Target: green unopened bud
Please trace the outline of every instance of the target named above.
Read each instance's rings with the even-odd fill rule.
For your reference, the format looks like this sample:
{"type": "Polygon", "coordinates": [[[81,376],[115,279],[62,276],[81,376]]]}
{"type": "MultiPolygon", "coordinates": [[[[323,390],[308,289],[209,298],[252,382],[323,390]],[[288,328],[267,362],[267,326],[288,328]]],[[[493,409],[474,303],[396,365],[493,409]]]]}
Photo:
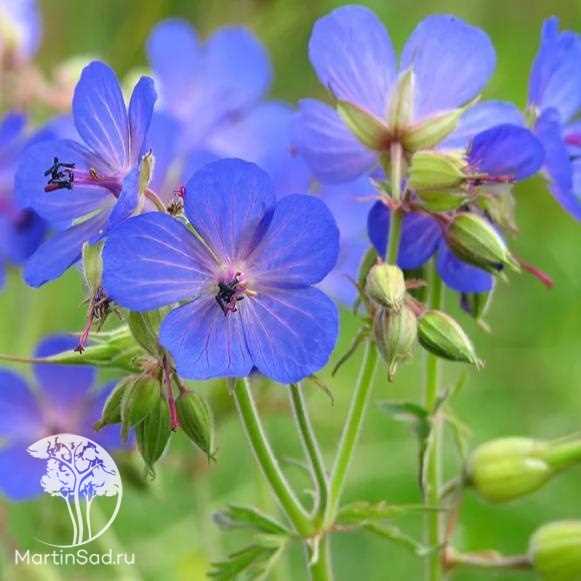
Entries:
{"type": "Polygon", "coordinates": [[[509,501],[531,493],[543,486],[551,477],[554,472],[551,466],[541,456],[547,444],[529,438],[512,437],[494,440],[484,443],[475,450],[470,457],[467,469],[467,478],[481,496],[487,500],[497,503],[509,501]]]}
{"type": "Polygon", "coordinates": [[[176,400],[176,409],[180,427],[193,443],[206,453],[209,459],[213,457],[214,451],[214,421],[212,412],[210,407],[204,399],[196,393],[192,391],[187,391],[180,394],[176,400]]]}
{"type": "Polygon", "coordinates": [[[143,376],[137,378],[125,388],[123,395],[121,405],[122,432],[123,438],[127,437],[129,429],[144,420],[156,407],[161,397],[161,391],[159,381],[147,376],[143,376]]]}
{"type": "Polygon", "coordinates": [[[160,349],[158,336],[162,317],[159,310],[146,312],[130,312],[127,321],[132,334],[136,341],[147,351],[153,355],[159,355],[160,349]]]}
{"type": "Polygon", "coordinates": [[[404,305],[397,311],[380,310],[374,321],[374,333],[379,351],[387,366],[389,380],[392,382],[399,365],[411,357],[417,340],[417,320],[415,315],[409,307],[404,305]]]}
{"type": "Polygon", "coordinates": [[[515,218],[515,201],[512,192],[512,184],[499,183],[497,184],[489,184],[484,188],[479,189],[485,189],[483,194],[479,196],[478,201],[481,208],[490,216],[494,223],[498,224],[505,229],[514,232],[518,231],[515,218]]]}
{"type": "Polygon", "coordinates": [[[535,571],[546,581],[579,581],[581,577],[581,520],[565,520],[547,524],[539,528],[531,538],[529,546],[529,555],[535,571]]]}
{"type": "Polygon", "coordinates": [[[89,292],[89,296],[94,296],[101,286],[102,281],[103,265],[102,254],[104,242],[102,241],[95,244],[91,244],[87,242],[83,245],[82,252],[83,273],[89,292]]]}
{"type": "Polygon", "coordinates": [[[390,103],[388,117],[388,126],[396,133],[401,129],[409,125],[412,120],[415,95],[415,75],[411,68],[403,72],[399,77],[390,97],[390,103]]]}
{"type": "Polygon", "coordinates": [[[346,101],[339,101],[337,104],[337,111],[339,115],[352,132],[363,145],[375,150],[383,149],[385,144],[389,142],[389,129],[382,121],[363,109],[346,101]]]}
{"type": "Polygon", "coordinates": [[[450,247],[457,256],[467,262],[490,272],[495,273],[502,269],[505,265],[516,271],[520,271],[520,267],[508,249],[504,241],[493,226],[485,219],[473,213],[463,212],[456,215],[449,224],[446,231],[446,238],[450,247]]]}
{"type": "Polygon", "coordinates": [[[402,271],[398,266],[383,263],[373,265],[368,274],[366,282],[366,292],[368,296],[380,305],[389,309],[398,310],[402,306],[406,292],[406,286],[404,276],[402,271]]]}
{"type": "Polygon", "coordinates": [[[432,148],[438,144],[451,134],[457,128],[459,120],[467,108],[465,107],[430,116],[426,119],[415,124],[407,129],[402,137],[402,144],[406,150],[412,152],[432,148]]]}
{"type": "Polygon", "coordinates": [[[171,432],[169,408],[167,402],[164,398],[159,398],[157,404],[151,412],[136,428],[137,446],[146,465],[149,476],[155,476],[154,467],[155,463],[160,459],[166,448],[170,438],[171,432]]]}
{"type": "Polygon", "coordinates": [[[418,337],[421,345],[426,349],[439,357],[449,360],[473,364],[478,367],[482,366],[482,362],[477,356],[473,345],[470,339],[459,324],[450,316],[440,310],[428,310],[421,315],[418,322],[418,337]]]}
{"type": "Polygon", "coordinates": [[[121,422],[121,405],[126,388],[135,381],[135,376],[129,376],[118,382],[105,401],[101,415],[101,417],[94,427],[97,431],[108,425],[116,424],[121,422]]]}

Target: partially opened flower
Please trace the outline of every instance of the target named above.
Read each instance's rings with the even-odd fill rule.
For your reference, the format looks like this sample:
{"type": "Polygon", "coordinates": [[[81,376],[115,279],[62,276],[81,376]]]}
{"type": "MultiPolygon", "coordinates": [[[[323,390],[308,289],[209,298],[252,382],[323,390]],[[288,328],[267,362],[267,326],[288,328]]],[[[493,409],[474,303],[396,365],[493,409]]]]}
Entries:
{"type": "Polygon", "coordinates": [[[104,251],[104,286],[109,296],[119,304],[135,311],[145,311],[186,301],[166,315],[160,330],[160,343],[173,355],[179,374],[186,378],[201,379],[224,376],[246,376],[255,370],[281,383],[293,382],[317,371],[327,362],[336,340],[338,329],[337,311],[332,301],[313,285],[321,281],[335,265],[338,251],[338,231],[332,216],[324,203],[312,196],[289,195],[276,202],[271,179],[255,165],[239,160],[222,160],[210,164],[195,174],[186,186],[185,213],[196,234],[174,218],[160,213],[151,213],[130,219],[115,229],[107,240],[104,251]]]}
{"type": "MultiPolygon", "coordinates": [[[[103,404],[111,389],[111,385],[99,391],[95,385],[95,369],[90,367],[35,364],[34,369],[36,388],[31,388],[23,377],[8,369],[0,369],[0,438],[3,442],[0,448],[0,492],[13,500],[24,500],[41,494],[40,478],[44,472],[44,466],[26,452],[27,447],[50,434],[70,433],[85,436],[96,441],[109,450],[120,447],[121,443],[117,429],[113,425],[98,432],[94,431],[93,426],[100,416],[103,404]]],[[[72,349],[78,343],[74,338],[65,336],[52,336],[41,341],[36,350],[35,357],[44,357],[72,349]]]]}
{"type": "Polygon", "coordinates": [[[46,231],[46,224],[35,212],[21,208],[14,196],[14,175],[18,157],[26,143],[26,118],[23,114],[12,112],[5,115],[0,121],[0,287],[3,283],[6,265],[21,265],[37,248],[44,238],[46,231]]]}
{"type": "Polygon", "coordinates": [[[32,208],[59,230],[36,251],[26,265],[25,280],[32,286],[39,286],[58,277],[80,258],[82,245],[85,241],[95,242],[104,236],[109,227],[121,221],[139,209],[140,197],[139,192],[140,162],[144,153],[144,143],[156,97],[152,79],[143,76],[134,89],[128,108],[126,107],[116,75],[108,66],[100,62],[93,62],[84,69],[73,98],[73,113],[75,125],[82,142],[67,139],[43,141],[29,148],[23,157],[16,175],[16,192],[22,204],[32,208]]]}
{"type": "Polygon", "coordinates": [[[581,113],[581,37],[573,32],[560,32],[558,19],[554,17],[545,21],[541,35],[541,45],[532,67],[529,88],[529,109],[535,120],[534,129],[541,140],[546,152],[545,169],[550,181],[551,191],[561,206],[577,219],[581,221],[581,122],[578,118],[581,113]]]}
{"type": "MultiPolygon", "coordinates": [[[[513,125],[500,125],[478,134],[470,142],[465,158],[468,177],[466,187],[482,189],[485,195],[493,195],[496,184],[511,185],[536,173],[541,166],[544,156],[543,148],[531,132],[524,128],[513,125]]],[[[451,288],[462,293],[479,293],[489,291],[493,285],[493,278],[489,273],[463,261],[452,252],[445,239],[446,220],[439,220],[419,209],[404,215],[398,258],[398,263],[401,268],[412,270],[421,267],[437,252],[437,269],[441,279],[451,288]]],[[[380,254],[384,256],[390,225],[390,209],[381,201],[375,204],[369,213],[368,226],[370,239],[380,254]]]]}
{"type": "Polygon", "coordinates": [[[159,110],[154,116],[148,139],[149,146],[157,153],[153,183],[161,198],[165,200],[196,171],[211,161],[223,158],[238,158],[255,163],[267,171],[273,180],[278,195],[305,191],[310,177],[303,161],[291,152],[290,131],[294,111],[284,103],[264,99],[271,81],[272,71],[266,50],[249,31],[241,27],[227,27],[219,29],[204,43],[200,43],[195,31],[187,22],[172,18],[156,26],[148,40],[148,53],[160,97],[159,110]]]}
{"type": "Polygon", "coordinates": [[[319,101],[307,99],[301,102],[296,134],[296,143],[317,177],[326,182],[348,181],[372,170],[389,152],[392,143],[399,142],[405,149],[418,140],[426,141],[429,131],[432,146],[452,132],[462,112],[462,108],[481,92],[491,75],[495,65],[495,54],[491,42],[485,33],[453,16],[443,15],[430,16],[420,23],[406,43],[398,67],[395,52],[387,32],[373,12],[362,6],[347,6],[338,9],[316,22],[310,41],[309,50],[310,59],[321,82],[338,101],[338,111],[319,101]],[[439,128],[434,135],[435,125],[428,129],[428,124],[436,118],[439,128]]]}

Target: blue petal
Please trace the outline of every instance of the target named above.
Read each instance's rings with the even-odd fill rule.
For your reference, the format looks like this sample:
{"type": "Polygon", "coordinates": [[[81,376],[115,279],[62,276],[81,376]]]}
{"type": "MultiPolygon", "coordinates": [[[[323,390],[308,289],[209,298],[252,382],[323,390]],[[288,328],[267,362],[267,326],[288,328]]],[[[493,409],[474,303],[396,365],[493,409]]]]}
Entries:
{"type": "Polygon", "coordinates": [[[372,11],[362,6],[346,6],[335,10],[316,22],[309,43],[309,58],[322,84],[338,99],[356,104],[384,119],[387,109],[388,95],[396,74],[396,58],[392,43],[384,26],[372,11]]]}
{"type": "Polygon", "coordinates": [[[479,133],[497,125],[504,124],[509,124],[521,126],[525,126],[525,120],[521,111],[512,103],[500,101],[483,101],[468,109],[461,118],[457,128],[450,136],[438,146],[442,149],[467,149],[470,141],[479,133]]]}
{"type": "MultiPolygon", "coordinates": [[[[81,365],[77,366],[45,364],[35,364],[33,368],[36,379],[42,390],[41,395],[51,408],[57,408],[61,414],[73,416],[77,415],[82,407],[89,391],[93,385],[96,377],[96,372],[94,368],[81,365]]],[[[72,350],[78,345],[78,339],[69,335],[53,335],[42,340],[36,348],[34,358],[41,358],[72,350]]]]}
{"type": "Polygon", "coordinates": [[[542,144],[530,131],[522,127],[507,124],[494,127],[478,134],[471,143],[467,156],[470,166],[477,171],[493,176],[508,176],[518,180],[522,180],[534,174],[540,169],[545,155],[542,144]]]}
{"type": "Polygon", "coordinates": [[[477,96],[482,90],[491,76],[495,67],[495,51],[489,38],[483,31],[449,15],[436,15],[428,17],[418,25],[407,42],[403,51],[401,61],[401,69],[413,68],[416,76],[415,118],[422,119],[434,113],[459,107],[477,96]]]}
{"type": "Polygon", "coordinates": [[[118,199],[111,213],[109,220],[109,227],[111,228],[129,218],[135,211],[138,206],[140,193],[139,189],[140,185],[140,168],[136,168],[128,173],[124,179],[122,185],[122,189],[118,199]]]}
{"type": "Polygon", "coordinates": [[[0,254],[4,254],[8,258],[11,263],[20,264],[26,260],[34,253],[45,237],[47,230],[47,226],[46,222],[31,210],[16,211],[15,216],[0,216],[0,254]]]}
{"type": "Polygon", "coordinates": [[[214,106],[225,112],[232,112],[244,109],[257,102],[260,97],[266,92],[271,82],[272,72],[268,55],[263,45],[245,28],[232,26],[218,29],[209,40],[205,48],[205,89],[214,101],[214,106]]]}
{"type": "Polygon", "coordinates": [[[201,71],[200,57],[201,53],[196,33],[186,21],[178,19],[171,19],[159,23],[152,32],[147,44],[148,57],[156,78],[162,108],[179,116],[185,111],[189,111],[193,94],[201,71]]]}
{"type": "Polygon", "coordinates": [[[149,77],[141,77],[134,89],[131,97],[128,111],[129,123],[130,149],[130,158],[132,163],[136,163],[145,152],[145,141],[149,128],[157,95],[154,86],[154,81],[149,77]]]}
{"type": "Polygon", "coordinates": [[[210,260],[208,253],[183,224],[168,215],[153,212],[130,219],[111,231],[106,242],[103,254],[104,267],[103,285],[108,295],[119,304],[135,311],[143,311],[152,310],[196,295],[209,276],[210,260]]]}
{"type": "Polygon", "coordinates": [[[378,163],[377,155],[363,146],[348,129],[335,110],[323,103],[312,99],[307,99],[300,102],[299,109],[294,130],[294,141],[299,153],[303,155],[316,177],[325,183],[337,183],[351,181],[368,172],[378,163]]]}
{"type": "Polygon", "coordinates": [[[26,115],[18,112],[9,112],[4,115],[0,121],[0,160],[3,166],[10,161],[19,150],[20,142],[23,136],[26,125],[26,115]]]}
{"type": "Polygon", "coordinates": [[[570,159],[562,134],[562,129],[558,112],[554,109],[547,109],[540,117],[535,126],[535,131],[543,145],[545,152],[544,168],[549,177],[551,193],[564,209],[576,218],[581,221],[581,197],[574,192],[573,173],[573,165],[570,159]]]}
{"type": "MultiPolygon", "coordinates": [[[[428,261],[435,252],[442,237],[441,228],[434,219],[426,215],[414,213],[409,213],[404,216],[397,263],[401,268],[408,269],[418,268],[428,261]]],[[[390,210],[381,202],[376,202],[369,213],[368,222],[368,231],[370,239],[380,256],[385,256],[390,223],[390,210]]]]}
{"type": "Polygon", "coordinates": [[[48,192],[44,191],[48,179],[43,173],[52,166],[55,156],[63,163],[74,163],[77,169],[84,169],[88,170],[90,166],[83,150],[77,143],[69,140],[51,140],[38,143],[27,148],[23,154],[15,176],[15,195],[20,204],[24,207],[31,207],[40,215],[51,222],[60,223],[74,220],[95,210],[113,204],[114,196],[107,190],[101,187],[75,186],[70,190],[65,188],[48,192]]]}
{"type": "Polygon", "coordinates": [[[74,94],[72,107],[76,128],[83,140],[110,168],[114,172],[125,170],[130,162],[129,122],[125,104],[117,76],[113,70],[102,62],[95,61],[84,68],[74,94]]]}
{"type": "Polygon", "coordinates": [[[541,111],[551,108],[557,109],[564,124],[581,109],[581,39],[575,34],[571,32],[559,33],[559,20],[555,17],[551,17],[544,22],[541,34],[541,46],[533,64],[529,85],[529,102],[541,111]]]}
{"type": "Polygon", "coordinates": [[[3,26],[12,31],[14,38],[17,42],[15,47],[16,53],[21,60],[28,60],[32,58],[38,49],[41,41],[42,33],[42,24],[41,17],[36,0],[5,0],[1,2],[3,26]]]}
{"type": "Polygon", "coordinates": [[[25,380],[19,375],[9,370],[0,368],[0,439],[22,439],[32,441],[42,433],[42,418],[37,399],[30,390],[25,380]]]}
{"type": "Polygon", "coordinates": [[[278,195],[307,192],[311,175],[304,161],[291,149],[291,130],[295,114],[288,105],[277,102],[267,102],[254,107],[251,111],[237,119],[221,124],[208,140],[207,147],[219,157],[233,157],[256,163],[270,175],[275,185],[278,195]]]}
{"type": "Polygon", "coordinates": [[[324,202],[312,196],[295,194],[284,197],[276,205],[266,232],[255,250],[247,259],[248,269],[258,288],[274,286],[284,288],[312,285],[322,280],[336,264],[339,248],[339,231],[332,215],[324,202]]]}
{"type": "Polygon", "coordinates": [[[41,479],[46,469],[46,463],[29,455],[26,450],[28,445],[36,440],[29,440],[16,442],[5,448],[0,449],[0,492],[6,496],[12,501],[21,501],[33,499],[44,493],[41,484],[41,479]]]}
{"type": "Polygon", "coordinates": [[[186,185],[185,212],[195,229],[222,259],[232,261],[246,257],[254,247],[261,228],[263,219],[275,202],[272,182],[266,173],[254,164],[234,159],[227,159],[211,163],[194,175],[186,185]]]}
{"type": "Polygon", "coordinates": [[[247,300],[241,309],[241,315],[244,321],[244,331],[250,353],[259,372],[276,381],[285,384],[296,382],[316,372],[326,364],[336,343],[338,330],[338,315],[336,306],[326,295],[316,288],[284,289],[260,293],[255,297],[247,300]]]}
{"type": "Polygon", "coordinates": [[[42,244],[26,263],[24,277],[27,284],[34,287],[38,287],[61,276],[66,270],[80,259],[83,244],[87,241],[95,242],[103,235],[109,214],[106,210],[66,230],[55,233],[51,238],[42,244]]]}
{"type": "Polygon", "coordinates": [[[455,256],[445,244],[441,244],[437,256],[437,269],[438,273],[446,285],[452,289],[459,292],[474,293],[481,293],[490,291],[494,283],[492,275],[483,270],[468,264],[462,261],[455,256]]]}
{"type": "MultiPolygon", "coordinates": [[[[163,347],[170,352],[175,361],[178,373],[184,378],[201,380],[216,377],[243,377],[248,375],[254,366],[247,347],[242,326],[241,311],[225,316],[213,296],[199,299],[173,311],[163,320],[160,332],[160,341],[163,347]]],[[[241,305],[241,309],[247,305],[241,305]]]]}
{"type": "Polygon", "coordinates": [[[574,122],[568,124],[565,128],[565,139],[569,153],[570,157],[577,158],[581,157],[581,119],[574,122]]]}

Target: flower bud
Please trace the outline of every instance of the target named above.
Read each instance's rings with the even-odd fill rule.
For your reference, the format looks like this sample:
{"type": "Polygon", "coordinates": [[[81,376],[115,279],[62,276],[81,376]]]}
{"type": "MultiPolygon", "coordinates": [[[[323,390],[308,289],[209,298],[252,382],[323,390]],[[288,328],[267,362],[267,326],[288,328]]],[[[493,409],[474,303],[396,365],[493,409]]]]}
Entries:
{"type": "Polygon", "coordinates": [[[138,424],[146,418],[154,409],[161,397],[161,391],[159,381],[150,377],[144,376],[137,378],[127,386],[124,392],[121,403],[122,434],[125,439],[130,428],[138,424]]]}
{"type": "Polygon", "coordinates": [[[547,524],[539,528],[531,538],[529,546],[529,554],[535,571],[546,581],[573,581],[581,579],[581,520],[565,520],[547,524]]]}
{"type": "Polygon", "coordinates": [[[468,462],[467,473],[468,480],[482,497],[489,501],[498,503],[512,500],[533,492],[541,487],[550,479],[554,472],[553,468],[542,457],[542,451],[547,447],[545,443],[529,438],[510,437],[490,441],[481,445],[473,452],[468,462]]]}
{"type": "Polygon", "coordinates": [[[519,265],[511,254],[502,238],[491,224],[480,216],[465,211],[456,215],[449,224],[446,231],[446,238],[450,247],[459,258],[467,262],[490,272],[494,273],[500,270],[506,265],[517,271],[520,271],[519,265]]]}
{"type": "Polygon", "coordinates": [[[391,94],[388,118],[388,124],[391,130],[396,133],[408,126],[412,120],[415,97],[415,77],[413,69],[409,68],[400,75],[391,94]]]}
{"type": "Polygon", "coordinates": [[[137,446],[146,465],[148,474],[154,476],[154,465],[160,458],[166,449],[171,433],[169,406],[164,398],[159,398],[157,404],[151,412],[136,428],[137,446]]]}
{"type": "Polygon", "coordinates": [[[421,315],[418,321],[418,337],[421,345],[426,349],[439,357],[453,361],[464,362],[476,365],[478,367],[482,366],[482,362],[477,356],[473,345],[470,339],[459,324],[450,316],[440,310],[428,310],[421,315]]]}
{"type": "Polygon", "coordinates": [[[389,129],[382,121],[363,109],[346,101],[338,101],[337,106],[337,112],[341,118],[361,143],[371,149],[378,150],[383,148],[389,142],[390,134],[389,129]]]}
{"type": "Polygon", "coordinates": [[[389,380],[393,381],[398,365],[411,357],[417,338],[417,322],[416,317],[412,310],[404,304],[398,311],[379,310],[374,322],[374,334],[379,351],[387,366],[389,380]]]}
{"type": "Polygon", "coordinates": [[[214,421],[211,409],[205,400],[195,392],[191,391],[187,391],[180,394],[176,400],[176,409],[179,422],[182,429],[192,442],[208,455],[208,459],[212,458],[214,451],[214,421]]]}
{"type": "Polygon", "coordinates": [[[135,376],[129,376],[118,382],[117,384],[111,392],[104,404],[100,420],[95,424],[94,429],[97,431],[108,425],[116,424],[121,422],[121,405],[124,393],[131,383],[135,381],[135,376]]]}
{"type": "Polygon", "coordinates": [[[380,305],[388,309],[397,310],[402,306],[406,292],[406,286],[404,276],[402,271],[398,266],[383,263],[373,265],[368,274],[366,282],[366,292],[368,296],[380,305]]]}

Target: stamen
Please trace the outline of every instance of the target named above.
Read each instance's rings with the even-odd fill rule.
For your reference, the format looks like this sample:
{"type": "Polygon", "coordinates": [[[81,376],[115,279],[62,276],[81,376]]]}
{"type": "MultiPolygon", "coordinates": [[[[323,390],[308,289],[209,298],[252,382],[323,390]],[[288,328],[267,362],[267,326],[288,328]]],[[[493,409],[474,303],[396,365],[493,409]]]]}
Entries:
{"type": "Polygon", "coordinates": [[[230,313],[237,312],[237,303],[244,299],[245,297],[246,290],[240,280],[242,273],[238,272],[230,281],[218,281],[218,292],[215,297],[217,302],[226,317],[230,313]]]}

